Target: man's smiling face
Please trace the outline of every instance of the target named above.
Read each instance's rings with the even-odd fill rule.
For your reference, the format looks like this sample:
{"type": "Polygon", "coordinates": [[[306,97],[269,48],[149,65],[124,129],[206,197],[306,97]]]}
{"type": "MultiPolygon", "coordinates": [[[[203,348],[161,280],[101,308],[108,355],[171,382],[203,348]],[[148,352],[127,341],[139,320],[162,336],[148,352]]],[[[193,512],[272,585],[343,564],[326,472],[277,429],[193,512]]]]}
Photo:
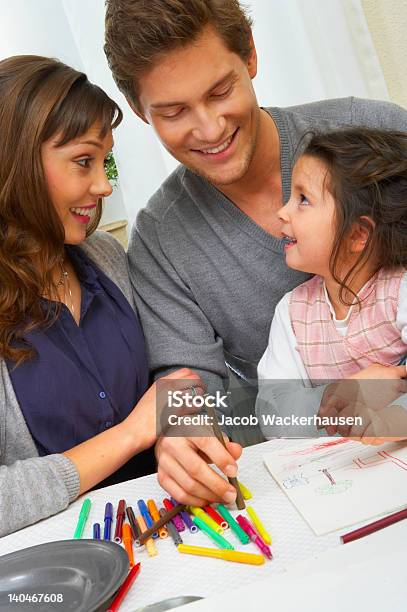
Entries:
{"type": "Polygon", "coordinates": [[[257,68],[256,54],[254,49],[246,63],[235,53],[228,50],[223,41],[213,28],[207,27],[198,39],[187,46],[170,52],[159,60],[139,81],[139,101],[145,118],[154,128],[161,142],[173,157],[193,171],[217,186],[232,184],[244,177],[249,168],[255,151],[260,113],[251,80],[255,76],[257,68]]]}

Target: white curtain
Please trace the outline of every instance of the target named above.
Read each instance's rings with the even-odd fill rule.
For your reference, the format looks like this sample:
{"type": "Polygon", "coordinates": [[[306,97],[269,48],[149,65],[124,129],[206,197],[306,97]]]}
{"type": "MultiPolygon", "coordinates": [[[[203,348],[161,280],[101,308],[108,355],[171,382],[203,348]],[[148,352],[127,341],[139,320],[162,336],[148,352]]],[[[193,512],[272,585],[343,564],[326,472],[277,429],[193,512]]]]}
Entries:
{"type": "Polygon", "coordinates": [[[249,4],[254,21],[254,35],[259,55],[260,69],[255,85],[260,103],[284,106],[317,100],[351,95],[388,100],[388,93],[380,66],[359,0],[252,0],[249,4]]]}
{"type": "MultiPolygon", "coordinates": [[[[255,88],[261,105],[291,105],[315,100],[352,95],[388,100],[388,92],[359,0],[247,0],[243,3],[248,6],[254,21],[254,35],[259,57],[259,73],[255,81],[255,88]]],[[[125,100],[116,87],[108,69],[103,52],[104,0],[12,0],[0,0],[0,58],[22,53],[33,53],[54,56],[86,72],[91,80],[98,84],[121,105],[125,115],[122,125],[116,130],[114,152],[119,171],[119,198],[106,211],[103,221],[108,222],[125,217],[132,223],[140,209],[176,164],[159,143],[150,127],[142,123],[130,110],[125,100]]]]}

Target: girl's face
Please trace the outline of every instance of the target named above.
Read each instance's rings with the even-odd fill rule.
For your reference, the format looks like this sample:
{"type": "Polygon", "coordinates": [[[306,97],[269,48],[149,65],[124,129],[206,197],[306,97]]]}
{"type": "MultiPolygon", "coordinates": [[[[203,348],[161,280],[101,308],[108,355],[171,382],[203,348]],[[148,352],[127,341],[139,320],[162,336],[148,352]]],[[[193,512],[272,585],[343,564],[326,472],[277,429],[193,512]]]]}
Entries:
{"type": "Polygon", "coordinates": [[[80,244],[86,237],[86,230],[99,199],[111,195],[112,189],[105,173],[104,162],[106,157],[113,145],[112,134],[110,130],[102,140],[99,135],[100,128],[99,124],[94,124],[86,133],[68,142],[62,146],[57,146],[58,134],[43,143],[41,151],[43,167],[49,194],[61,221],[64,227],[66,244],[80,244]]]}
{"type": "Polygon", "coordinates": [[[293,169],[290,200],[277,213],[282,223],[281,232],[288,242],[285,246],[286,262],[289,267],[302,271],[320,275],[325,277],[330,274],[329,263],[333,245],[335,229],[335,206],[333,198],[324,185],[327,169],[323,162],[313,157],[304,155],[298,160],[293,169]]]}

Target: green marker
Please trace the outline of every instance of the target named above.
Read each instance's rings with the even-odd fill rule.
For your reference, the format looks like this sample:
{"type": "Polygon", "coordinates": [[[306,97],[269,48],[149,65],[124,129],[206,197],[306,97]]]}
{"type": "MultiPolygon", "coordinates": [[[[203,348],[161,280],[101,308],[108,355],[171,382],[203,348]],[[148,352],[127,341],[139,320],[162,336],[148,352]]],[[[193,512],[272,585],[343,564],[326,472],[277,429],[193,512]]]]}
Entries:
{"type": "Polygon", "coordinates": [[[217,508],[216,508],[219,513],[229,524],[229,526],[238,538],[242,544],[247,544],[250,542],[250,538],[240,526],[230,513],[226,507],[222,504],[218,504],[217,508]]]}
{"type": "Polygon", "coordinates": [[[196,525],[204,532],[222,549],[234,550],[234,548],[225,538],[218,534],[201,519],[197,516],[193,516],[193,520],[196,525]]]}
{"type": "Polygon", "coordinates": [[[73,539],[81,539],[87,519],[90,511],[91,505],[91,500],[87,498],[84,500],[79,516],[77,525],[74,534],[73,539]]]}

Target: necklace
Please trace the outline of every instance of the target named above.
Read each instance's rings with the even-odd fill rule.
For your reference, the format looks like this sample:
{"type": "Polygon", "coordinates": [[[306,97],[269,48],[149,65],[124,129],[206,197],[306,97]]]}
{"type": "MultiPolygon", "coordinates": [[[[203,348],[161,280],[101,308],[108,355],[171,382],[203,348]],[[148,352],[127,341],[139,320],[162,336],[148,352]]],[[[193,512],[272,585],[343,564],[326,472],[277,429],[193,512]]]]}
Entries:
{"type": "Polygon", "coordinates": [[[75,317],[75,311],[69,276],[68,272],[64,268],[61,262],[61,275],[59,280],[57,284],[57,287],[64,285],[64,301],[72,313],[73,317],[75,317]],[[68,291],[70,304],[68,304],[67,295],[67,289],[68,291]]]}

